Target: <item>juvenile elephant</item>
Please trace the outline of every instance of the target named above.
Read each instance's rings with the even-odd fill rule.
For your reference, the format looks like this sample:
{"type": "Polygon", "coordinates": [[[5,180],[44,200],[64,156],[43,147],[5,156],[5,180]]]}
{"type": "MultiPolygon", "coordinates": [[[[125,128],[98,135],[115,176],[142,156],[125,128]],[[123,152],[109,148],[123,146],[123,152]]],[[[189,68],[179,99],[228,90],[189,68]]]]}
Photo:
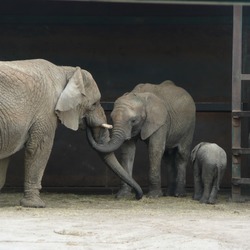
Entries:
{"type": "MultiPolygon", "coordinates": [[[[137,85],[130,93],[126,93],[115,101],[114,108],[111,115],[114,124],[111,139],[108,143],[101,144],[97,144],[92,137],[89,131],[88,136],[91,143],[94,148],[101,152],[112,152],[121,147],[121,164],[132,177],[133,164],[135,155],[135,142],[139,137],[148,144],[150,169],[149,172],[149,179],[150,183],[148,196],[153,197],[157,197],[162,195],[161,184],[161,169],[160,169],[162,157],[165,156],[168,167],[168,195],[185,196],[186,168],[190,155],[190,151],[195,125],[195,113],[196,111],[194,102],[192,98],[184,89],[177,86],[171,81],[165,81],[158,85],[146,83],[137,85]]],[[[130,188],[124,183],[117,196],[119,197],[126,196],[130,193],[130,188]]]]}
{"type": "Polygon", "coordinates": [[[202,142],[195,146],[191,153],[191,160],[193,165],[194,177],[194,199],[198,200],[202,203],[206,203],[213,204],[216,202],[218,190],[226,168],[227,162],[227,156],[224,150],[215,143],[202,142]]]}
{"type": "MultiPolygon", "coordinates": [[[[82,122],[82,118],[86,116],[86,123],[92,130],[95,139],[99,142],[104,142],[109,140],[109,133],[106,127],[106,117],[100,103],[100,93],[96,83],[90,73],[77,67],[69,67],[57,66],[45,60],[38,59],[36,60],[30,60],[6,62],[0,62],[0,190],[5,182],[7,169],[10,156],[25,146],[25,167],[24,196],[20,202],[22,206],[33,207],[45,207],[44,202],[40,199],[39,192],[41,188],[41,180],[51,151],[58,119],[67,127],[75,131],[82,122]]],[[[118,163],[113,154],[103,154],[104,161],[126,182],[136,189],[138,198],[142,196],[141,188],[137,184],[118,163]]]]}

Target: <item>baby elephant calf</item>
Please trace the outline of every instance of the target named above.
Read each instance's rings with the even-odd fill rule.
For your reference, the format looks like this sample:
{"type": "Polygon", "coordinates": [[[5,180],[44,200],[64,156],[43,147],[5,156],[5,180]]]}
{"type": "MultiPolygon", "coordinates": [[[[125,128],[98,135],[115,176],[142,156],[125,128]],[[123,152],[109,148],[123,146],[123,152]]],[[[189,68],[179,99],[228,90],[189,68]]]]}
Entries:
{"type": "Polygon", "coordinates": [[[218,190],[226,168],[227,162],[227,156],[224,150],[215,143],[202,142],[195,146],[191,153],[191,160],[193,165],[194,177],[194,200],[198,200],[202,203],[206,203],[213,204],[216,202],[218,190]]]}

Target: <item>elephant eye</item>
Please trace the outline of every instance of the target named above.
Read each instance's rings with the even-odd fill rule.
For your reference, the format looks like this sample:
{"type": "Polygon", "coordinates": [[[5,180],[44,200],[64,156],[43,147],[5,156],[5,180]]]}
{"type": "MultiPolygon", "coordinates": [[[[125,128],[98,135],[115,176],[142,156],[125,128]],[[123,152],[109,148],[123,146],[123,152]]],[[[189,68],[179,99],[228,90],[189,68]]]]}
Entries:
{"type": "Polygon", "coordinates": [[[134,118],[132,119],[131,120],[131,124],[134,124],[138,121],[136,120],[138,119],[134,118]]]}
{"type": "Polygon", "coordinates": [[[97,102],[94,103],[94,105],[93,103],[90,109],[90,110],[94,110],[96,108],[97,104],[97,102]]]}

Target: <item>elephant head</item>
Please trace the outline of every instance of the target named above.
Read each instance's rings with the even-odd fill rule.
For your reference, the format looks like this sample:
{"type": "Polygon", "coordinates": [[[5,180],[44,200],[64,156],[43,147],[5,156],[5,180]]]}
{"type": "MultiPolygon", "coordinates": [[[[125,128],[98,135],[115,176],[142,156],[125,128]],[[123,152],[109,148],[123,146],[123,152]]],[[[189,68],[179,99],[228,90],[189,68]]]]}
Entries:
{"type": "Polygon", "coordinates": [[[67,73],[68,82],[61,94],[56,104],[55,111],[58,117],[62,124],[69,128],[73,130],[77,130],[82,121],[82,118],[85,117],[89,119],[89,125],[92,127],[96,127],[100,126],[105,119],[104,113],[100,105],[100,100],[101,96],[98,88],[96,83],[90,73],[85,70],[81,70],[78,66],[74,71],[71,67],[64,67],[67,73]],[[92,114],[95,113],[95,115],[92,114]]]}
{"type": "Polygon", "coordinates": [[[111,117],[114,124],[111,138],[109,142],[104,144],[97,144],[89,131],[88,134],[89,140],[91,144],[94,148],[100,152],[106,152],[104,153],[112,152],[116,150],[121,146],[124,141],[129,139],[140,134],[142,141],[148,138],[166,122],[166,108],[164,102],[155,95],[149,92],[139,93],[129,92],[131,93],[126,94],[119,98],[115,101],[114,108],[111,114],[111,117]]]}

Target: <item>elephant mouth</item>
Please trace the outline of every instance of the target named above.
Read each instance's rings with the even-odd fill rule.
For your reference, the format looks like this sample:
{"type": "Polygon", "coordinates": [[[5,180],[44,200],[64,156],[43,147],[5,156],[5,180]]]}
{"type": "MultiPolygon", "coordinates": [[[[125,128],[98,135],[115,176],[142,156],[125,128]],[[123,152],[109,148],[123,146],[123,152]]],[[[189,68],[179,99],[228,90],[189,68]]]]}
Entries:
{"type": "Polygon", "coordinates": [[[79,127],[83,130],[85,130],[87,126],[91,127],[92,128],[97,128],[112,129],[113,127],[113,125],[105,123],[99,124],[97,124],[90,119],[88,119],[84,118],[86,119],[81,119],[80,124],[79,122],[79,127]]]}

